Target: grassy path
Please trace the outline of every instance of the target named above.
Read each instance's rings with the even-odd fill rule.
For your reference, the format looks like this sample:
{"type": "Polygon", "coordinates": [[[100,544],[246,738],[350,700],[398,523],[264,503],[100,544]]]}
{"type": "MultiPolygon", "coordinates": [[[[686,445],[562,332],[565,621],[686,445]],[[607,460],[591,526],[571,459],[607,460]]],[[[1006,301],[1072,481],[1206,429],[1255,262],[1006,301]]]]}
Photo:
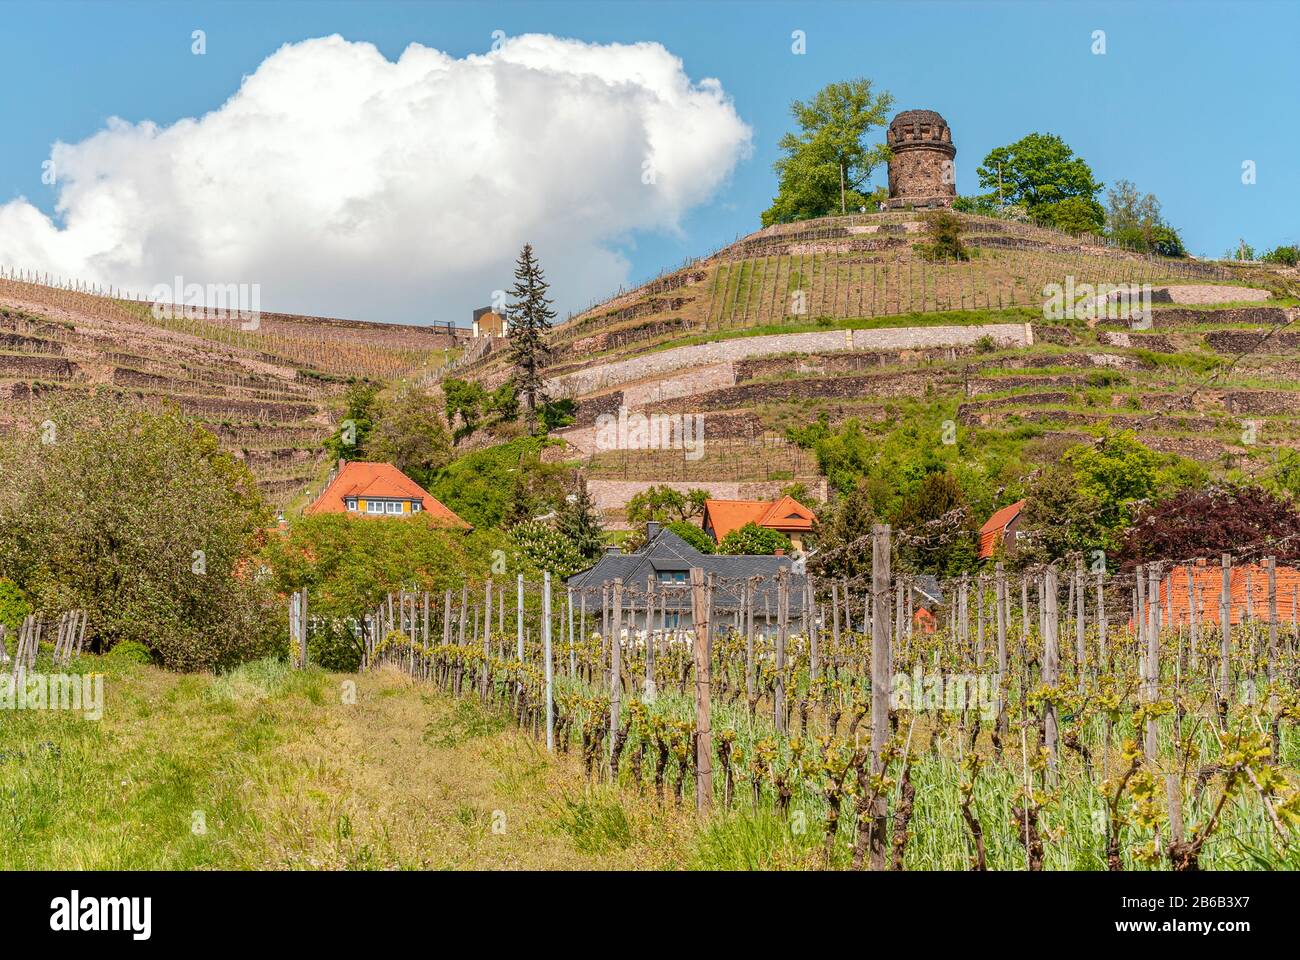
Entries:
{"type": "Polygon", "coordinates": [[[271,662],[253,663],[227,676],[179,675],[107,657],[81,666],[106,672],[104,717],[98,723],[67,712],[0,710],[0,869],[139,869],[460,869],[673,868],[688,860],[694,829],[687,814],[587,784],[574,757],[548,758],[538,746],[469,702],[456,703],[391,673],[355,677],[311,671],[302,674],[271,662]]]}

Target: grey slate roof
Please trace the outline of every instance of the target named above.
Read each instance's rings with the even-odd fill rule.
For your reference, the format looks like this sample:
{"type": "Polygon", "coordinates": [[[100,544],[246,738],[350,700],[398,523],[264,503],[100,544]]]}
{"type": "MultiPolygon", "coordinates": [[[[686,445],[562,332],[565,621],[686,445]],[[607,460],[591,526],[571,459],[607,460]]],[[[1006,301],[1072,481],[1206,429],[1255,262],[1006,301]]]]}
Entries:
{"type": "MultiPolygon", "coordinates": [[[[791,570],[791,557],[704,554],[673,532],[659,528],[639,551],[631,553],[607,553],[592,567],[569,578],[566,585],[573,590],[589,590],[588,596],[599,597],[602,586],[618,578],[630,589],[626,602],[634,608],[643,606],[641,598],[649,578],[654,578],[657,593],[661,590],[660,575],[666,572],[688,573],[693,566],[715,575],[714,608],[724,610],[740,609],[743,598],[743,580],[760,578],[753,586],[756,617],[762,616],[766,607],[776,616],[777,592],[775,577],[779,570],[791,570]]],[[[806,576],[792,573],[789,580],[789,609],[791,617],[802,614],[806,588],[806,576]]],[[[669,609],[690,609],[690,599],[686,589],[667,592],[669,609]]]]}

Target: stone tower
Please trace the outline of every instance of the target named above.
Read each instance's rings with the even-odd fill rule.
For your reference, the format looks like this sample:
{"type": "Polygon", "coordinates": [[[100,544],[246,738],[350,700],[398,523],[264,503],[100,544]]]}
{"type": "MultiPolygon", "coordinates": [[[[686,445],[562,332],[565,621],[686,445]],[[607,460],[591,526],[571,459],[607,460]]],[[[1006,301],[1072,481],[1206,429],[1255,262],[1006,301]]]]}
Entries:
{"type": "Polygon", "coordinates": [[[948,125],[941,115],[932,110],[907,110],[893,117],[887,132],[887,144],[894,153],[889,165],[889,199],[885,205],[889,210],[910,206],[917,208],[950,207],[956,197],[954,160],[956,151],[948,125]]]}

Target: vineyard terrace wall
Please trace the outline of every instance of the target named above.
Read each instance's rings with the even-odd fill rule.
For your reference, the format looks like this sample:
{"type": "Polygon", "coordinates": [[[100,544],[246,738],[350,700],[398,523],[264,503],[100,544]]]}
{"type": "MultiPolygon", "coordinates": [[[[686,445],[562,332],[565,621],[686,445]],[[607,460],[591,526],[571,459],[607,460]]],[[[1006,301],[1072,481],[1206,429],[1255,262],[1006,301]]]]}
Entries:
{"type": "Polygon", "coordinates": [[[620,384],[659,376],[690,367],[705,367],[773,355],[896,350],[968,346],[988,337],[998,348],[1033,346],[1033,328],[1028,322],[961,326],[938,326],[835,330],[747,337],[668,349],[644,356],[598,365],[548,380],[544,388],[553,396],[579,397],[620,384]]]}

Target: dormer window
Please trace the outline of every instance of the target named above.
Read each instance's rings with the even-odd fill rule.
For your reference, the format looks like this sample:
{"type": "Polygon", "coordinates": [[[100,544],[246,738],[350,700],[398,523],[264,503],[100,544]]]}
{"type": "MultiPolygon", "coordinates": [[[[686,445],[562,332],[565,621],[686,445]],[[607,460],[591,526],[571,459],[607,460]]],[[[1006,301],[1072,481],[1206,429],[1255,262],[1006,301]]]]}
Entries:
{"type": "Polygon", "coordinates": [[[419,513],[422,509],[422,505],[420,501],[412,501],[412,512],[419,513]]]}
{"type": "Polygon", "coordinates": [[[346,507],[348,511],[355,512],[357,509],[357,501],[354,499],[348,499],[346,502],[346,507]]]}
{"type": "Polygon", "coordinates": [[[398,514],[402,512],[402,504],[398,501],[389,501],[386,506],[387,513],[392,514],[398,514]]]}

